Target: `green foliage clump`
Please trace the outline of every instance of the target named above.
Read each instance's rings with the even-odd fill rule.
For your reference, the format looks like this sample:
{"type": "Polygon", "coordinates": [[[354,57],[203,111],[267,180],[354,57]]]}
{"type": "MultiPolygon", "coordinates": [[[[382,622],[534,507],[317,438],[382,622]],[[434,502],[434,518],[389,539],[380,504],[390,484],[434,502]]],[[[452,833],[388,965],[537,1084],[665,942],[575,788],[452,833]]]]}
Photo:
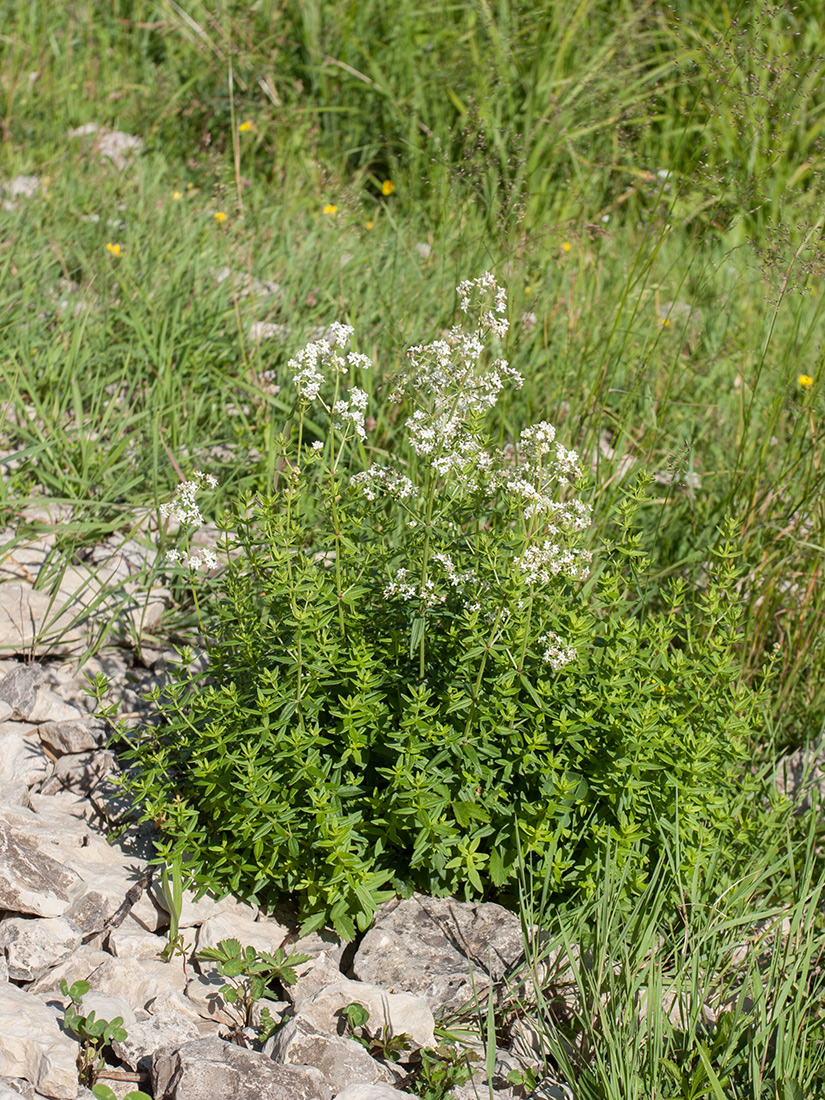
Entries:
{"type": "MultiPolygon", "coordinates": [[[[408,444],[387,462],[366,467],[365,391],[341,388],[346,371],[364,371],[367,357],[339,351],[352,332],[340,325],[328,341],[311,344],[292,363],[297,399],[294,429],[281,439],[282,489],[267,498],[244,499],[226,523],[228,562],[211,601],[208,588],[197,597],[207,622],[208,671],[181,668],[177,679],[157,696],[163,723],[133,740],[131,791],[162,829],[161,858],[185,851],[196,884],[271,905],[290,896],[300,901],[305,931],[330,923],[347,939],[368,925],[376,906],[394,891],[479,898],[514,889],[520,860],[528,857],[559,893],[590,892],[597,887],[599,858],[608,840],[633,892],[641,889],[666,833],[678,826],[681,868],[691,868],[704,844],[734,828],[726,812],[759,699],[741,684],[733,651],[739,631],[732,540],[724,541],[702,591],[690,593],[677,581],[643,617],[647,563],[633,517],[646,492],[644,478],[628,491],[614,518],[613,537],[588,550],[589,516],[577,455],[560,444],[550,424],[537,424],[496,448],[485,433],[486,415],[504,389],[521,381],[502,359],[486,362],[485,340],[505,333],[504,292],[487,276],[459,288],[461,306],[478,321],[410,354],[411,370],[397,400],[419,405],[407,418],[408,444]]],[[[168,514],[201,517],[193,499],[204,478],[186,484],[168,514]]],[[[172,552],[193,573],[205,558],[172,552]]]]}

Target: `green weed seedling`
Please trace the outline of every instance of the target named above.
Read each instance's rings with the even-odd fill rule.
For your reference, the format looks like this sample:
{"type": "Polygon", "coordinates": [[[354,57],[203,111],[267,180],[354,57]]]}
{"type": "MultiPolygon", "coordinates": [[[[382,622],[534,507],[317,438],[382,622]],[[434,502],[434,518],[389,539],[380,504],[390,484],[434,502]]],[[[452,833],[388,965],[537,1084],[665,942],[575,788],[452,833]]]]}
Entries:
{"type": "MultiPolygon", "coordinates": [[[[297,979],[294,966],[309,960],[310,956],[296,953],[286,956],[280,947],[273,955],[250,946],[242,947],[237,939],[225,939],[214,948],[206,948],[198,953],[197,959],[216,962],[220,975],[228,980],[219,991],[234,1014],[234,1038],[239,1039],[245,1027],[251,1027],[253,1006],[261,999],[270,999],[269,990],[274,981],[286,986],[294,984],[297,979]]],[[[277,1023],[264,1005],[261,1015],[260,1040],[265,1041],[276,1029],[277,1023]]]]}
{"type": "Polygon", "coordinates": [[[161,879],[161,888],[170,920],[167,944],[160,957],[167,962],[177,954],[182,956],[184,975],[186,971],[186,948],[183,935],[179,928],[183,902],[183,890],[182,857],[177,853],[163,868],[161,879]]]}
{"type": "Polygon", "coordinates": [[[363,1006],[357,1003],[350,1003],[340,1012],[349,1029],[350,1036],[369,1051],[372,1057],[395,1063],[401,1061],[403,1053],[411,1049],[412,1041],[408,1032],[392,1034],[387,1024],[378,1032],[373,1035],[366,1027],[369,1017],[369,1011],[363,1006]]]}
{"type": "Polygon", "coordinates": [[[70,998],[69,1004],[64,1007],[63,1025],[73,1034],[79,1044],[79,1049],[77,1061],[80,1084],[92,1087],[103,1065],[103,1049],[113,1041],[122,1042],[127,1038],[127,1032],[123,1027],[123,1017],[115,1017],[111,1022],[97,1017],[93,1009],[88,1015],[83,1015],[78,1011],[83,997],[89,992],[90,986],[86,980],[79,980],[69,986],[66,980],[62,978],[60,986],[63,995],[70,998]]]}
{"type": "MultiPolygon", "coordinates": [[[[93,1086],[92,1091],[97,1100],[118,1100],[117,1095],[109,1086],[100,1083],[93,1086]]],[[[140,1090],[134,1090],[124,1095],[123,1100],[152,1100],[151,1096],[140,1090]]]]}

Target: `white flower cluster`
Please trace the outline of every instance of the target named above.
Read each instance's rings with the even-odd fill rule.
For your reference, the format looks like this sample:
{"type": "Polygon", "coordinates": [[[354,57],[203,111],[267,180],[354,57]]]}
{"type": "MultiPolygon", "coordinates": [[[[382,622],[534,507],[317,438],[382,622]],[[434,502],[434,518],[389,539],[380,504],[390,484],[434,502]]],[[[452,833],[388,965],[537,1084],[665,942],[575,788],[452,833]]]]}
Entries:
{"type": "Polygon", "coordinates": [[[346,375],[350,368],[358,367],[365,369],[371,365],[368,357],[360,353],[350,352],[343,357],[336,349],[346,344],[353,335],[353,327],[335,322],[329,326],[324,339],[308,343],[294,358],[289,360],[288,366],[293,373],[293,380],[302,401],[309,403],[317,399],[326,378],[322,368],[334,374],[346,375]]]}
{"type": "Polygon", "coordinates": [[[385,599],[397,598],[407,601],[417,596],[426,604],[433,604],[435,600],[435,585],[433,580],[427,580],[421,588],[417,589],[415,585],[409,582],[409,570],[402,568],[397,570],[395,579],[385,586],[383,593],[385,599]]]}
{"type": "Polygon", "coordinates": [[[173,500],[160,506],[160,513],[162,517],[172,519],[181,524],[201,525],[204,520],[195,498],[204,485],[212,488],[216,487],[218,483],[217,478],[212,475],[207,475],[200,471],[195,471],[191,480],[185,482],[179,486],[173,500]]]}
{"type": "Polygon", "coordinates": [[[549,423],[542,421],[523,430],[519,437],[517,450],[508,445],[500,455],[505,466],[495,478],[507,491],[525,503],[524,516],[544,515],[551,517],[556,525],[548,529],[548,534],[556,534],[559,528],[581,532],[590,525],[591,507],[578,499],[560,503],[551,492],[555,483],[577,478],[581,472],[578,455],[555,440],[555,429],[549,423]],[[515,460],[515,470],[506,468],[506,462],[515,460]]]}
{"type": "Polygon", "coordinates": [[[351,484],[360,488],[369,501],[374,501],[380,491],[398,500],[410,498],[418,494],[412,481],[408,477],[389,467],[382,467],[374,464],[367,470],[352,476],[351,484]]]}
{"type": "Polygon", "coordinates": [[[334,426],[337,430],[343,431],[345,427],[345,421],[349,421],[354,425],[356,432],[360,439],[366,439],[365,419],[365,413],[368,402],[368,394],[355,386],[349,393],[349,400],[340,400],[335,403],[333,411],[335,417],[334,426]]]}
{"type": "Polygon", "coordinates": [[[586,566],[591,560],[590,552],[560,546],[546,538],[541,545],[534,545],[527,547],[519,564],[520,570],[524,574],[523,581],[531,587],[548,584],[553,576],[563,576],[573,580],[585,579],[587,572],[586,566]]]}
{"type": "Polygon", "coordinates": [[[465,572],[458,572],[451,558],[448,554],[440,553],[433,554],[433,560],[439,563],[443,568],[451,586],[463,591],[466,585],[477,582],[477,575],[472,569],[465,572]]]}
{"type": "Polygon", "coordinates": [[[482,325],[489,328],[495,335],[502,337],[506,334],[509,324],[506,318],[506,291],[498,285],[492,273],[486,272],[478,278],[462,282],[457,289],[460,307],[467,314],[476,302],[483,297],[488,290],[494,294],[494,305],[491,309],[482,313],[481,318],[482,325]],[[473,291],[478,291],[478,295],[473,295],[473,291]],[[471,296],[477,300],[471,301],[471,296]]]}
{"type": "Polygon", "coordinates": [[[213,569],[218,567],[218,559],[212,550],[206,547],[200,547],[195,553],[190,555],[183,551],[175,549],[167,550],[166,559],[169,566],[178,564],[188,568],[192,571],[196,571],[202,568],[213,569]]]}
{"type": "Polygon", "coordinates": [[[564,646],[561,638],[554,633],[550,632],[542,636],[538,640],[547,647],[543,654],[543,660],[551,666],[555,671],[559,671],[563,666],[575,660],[578,652],[573,648],[564,646]]]}

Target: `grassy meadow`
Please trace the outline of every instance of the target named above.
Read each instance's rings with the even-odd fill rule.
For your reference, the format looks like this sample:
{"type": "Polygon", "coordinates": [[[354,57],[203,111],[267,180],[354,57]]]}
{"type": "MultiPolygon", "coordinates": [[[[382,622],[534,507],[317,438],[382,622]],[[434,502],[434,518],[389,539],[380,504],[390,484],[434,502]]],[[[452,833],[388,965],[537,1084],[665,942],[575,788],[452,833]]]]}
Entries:
{"type": "MultiPolygon", "coordinates": [[[[633,597],[639,618],[661,605],[660,585],[677,576],[701,590],[725,517],[735,520],[742,678],[766,692],[762,727],[749,748],[753,771],[764,777],[762,801],[735,809],[754,824],[728,852],[711,852],[712,872],[690,884],[674,909],[652,881],[620,928],[608,902],[615,885],[608,860],[599,897],[546,906],[551,930],[501,1006],[480,1009],[488,1036],[516,1019],[531,1020],[547,1070],[563,1072],[576,1097],[794,1100],[825,1095],[822,1006],[822,864],[817,810],[795,815],[771,786],[777,759],[818,739],[825,724],[823,440],[823,225],[825,10],[810,0],[792,6],[700,0],[552,1],[329,0],[0,0],[0,183],[35,176],[29,196],[3,192],[0,210],[0,461],[5,553],[39,532],[20,512],[45,497],[72,506],[57,543],[65,565],[115,532],[127,540],[197,467],[217,477],[215,515],[248,492],[274,492],[281,476],[275,443],[294,410],[287,360],[336,320],[354,326],[357,350],[370,355],[367,460],[393,454],[404,420],[389,394],[410,345],[436,339],[456,319],[456,284],[490,270],[507,289],[510,326],[502,353],[525,380],[491,415],[502,444],[534,421],[549,420],[588,470],[594,554],[613,510],[641,470],[654,476],[639,519],[652,575],[633,597]],[[547,945],[585,943],[599,965],[573,965],[578,1008],[563,1022],[537,979],[547,945]],[[144,144],[120,165],[100,152],[100,135],[68,136],[89,123],[139,137],[144,144]],[[713,986],[715,1023],[701,1014],[713,986]]],[[[180,575],[162,628],[179,643],[198,627],[190,583],[180,575]]]]}

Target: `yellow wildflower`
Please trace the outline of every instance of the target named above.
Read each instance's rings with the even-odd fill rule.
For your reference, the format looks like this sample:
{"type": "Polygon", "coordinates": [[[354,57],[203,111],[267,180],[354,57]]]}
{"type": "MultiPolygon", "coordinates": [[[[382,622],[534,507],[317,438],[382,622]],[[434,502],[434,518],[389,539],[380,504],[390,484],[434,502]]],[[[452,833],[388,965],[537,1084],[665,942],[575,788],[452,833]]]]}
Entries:
{"type": "Polygon", "coordinates": [[[671,327],[671,321],[669,317],[658,317],[658,323],[663,327],[671,327]]]}
{"type": "Polygon", "coordinates": [[[178,190],[174,190],[172,196],[172,200],[176,202],[181,200],[183,196],[182,192],[178,190]]]}
{"type": "Polygon", "coordinates": [[[814,380],[813,377],[806,374],[800,374],[798,377],[798,381],[799,385],[805,388],[810,388],[813,384],[814,380]]]}
{"type": "Polygon", "coordinates": [[[395,183],[388,179],[383,181],[381,190],[383,195],[388,196],[392,194],[396,189],[395,183]]]}
{"type": "Polygon", "coordinates": [[[524,289],[524,291],[525,295],[529,295],[533,293],[533,289],[531,285],[526,285],[524,289]]]}
{"type": "Polygon", "coordinates": [[[120,244],[114,243],[107,243],[106,246],[107,251],[114,256],[120,256],[121,252],[121,248],[120,244]]]}
{"type": "Polygon", "coordinates": [[[239,131],[243,133],[248,132],[252,130],[252,123],[249,121],[243,121],[239,127],[239,131]]]}
{"type": "Polygon", "coordinates": [[[570,242],[564,241],[561,246],[562,250],[566,253],[571,251],[571,246],[570,242]]]}
{"type": "Polygon", "coordinates": [[[368,220],[365,224],[365,228],[368,230],[372,230],[374,228],[374,224],[372,220],[368,220]]]}
{"type": "Polygon", "coordinates": [[[227,220],[227,216],[225,212],[219,211],[214,214],[214,217],[217,223],[220,224],[227,220]]]}
{"type": "Polygon", "coordinates": [[[323,209],[323,214],[333,216],[337,214],[338,209],[337,205],[331,204],[327,204],[323,209]]]}

